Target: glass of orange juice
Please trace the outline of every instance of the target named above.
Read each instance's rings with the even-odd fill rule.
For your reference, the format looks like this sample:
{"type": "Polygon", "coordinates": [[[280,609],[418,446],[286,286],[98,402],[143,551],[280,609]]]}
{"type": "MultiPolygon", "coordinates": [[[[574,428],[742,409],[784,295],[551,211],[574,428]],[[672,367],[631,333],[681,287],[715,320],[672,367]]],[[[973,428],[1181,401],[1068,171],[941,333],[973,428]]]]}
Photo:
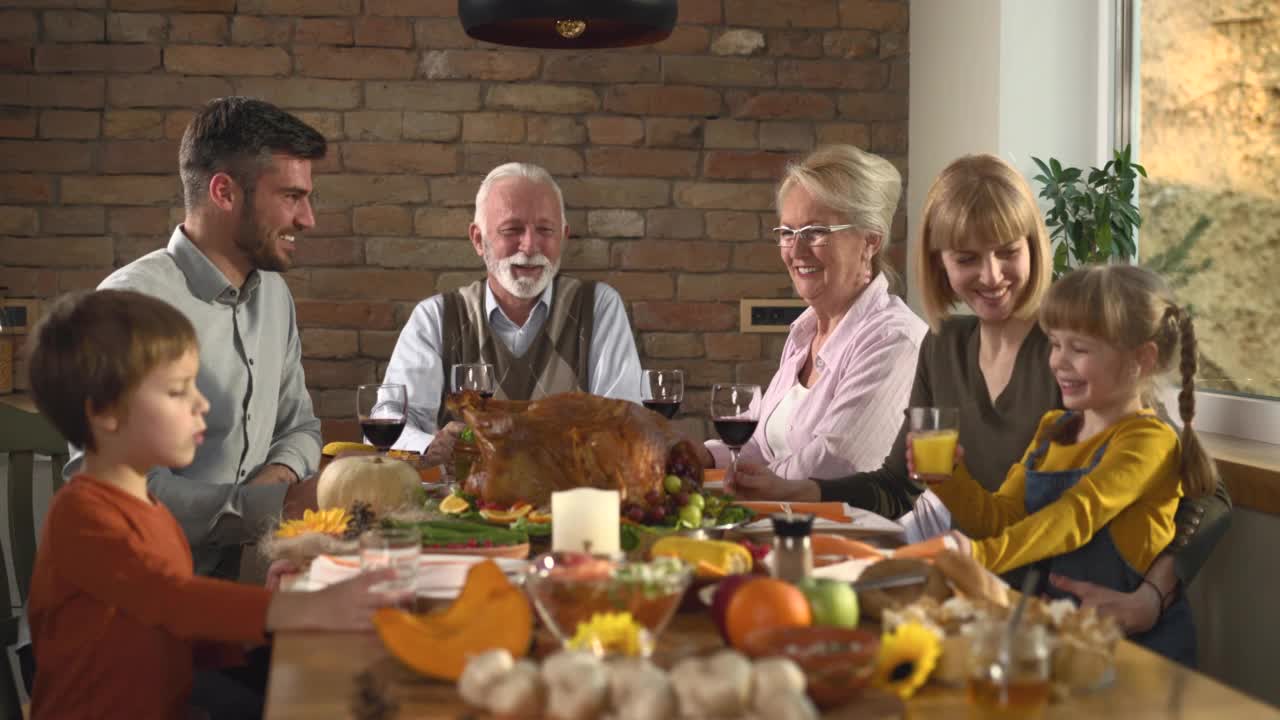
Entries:
{"type": "Polygon", "coordinates": [[[951,476],[954,467],[956,446],[958,441],[958,410],[954,408],[924,407],[913,407],[908,409],[909,429],[912,433],[913,479],[919,480],[924,476],[951,476]]]}

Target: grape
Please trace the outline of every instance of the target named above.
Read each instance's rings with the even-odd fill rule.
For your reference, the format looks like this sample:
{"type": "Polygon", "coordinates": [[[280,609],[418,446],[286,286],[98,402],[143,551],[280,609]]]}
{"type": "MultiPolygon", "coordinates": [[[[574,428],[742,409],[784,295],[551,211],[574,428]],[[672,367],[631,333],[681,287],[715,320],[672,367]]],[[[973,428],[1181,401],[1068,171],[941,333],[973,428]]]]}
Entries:
{"type": "Polygon", "coordinates": [[[634,522],[639,523],[644,522],[646,515],[645,511],[638,506],[631,506],[627,512],[627,517],[634,522]]]}
{"type": "Polygon", "coordinates": [[[675,499],[678,506],[682,507],[689,504],[690,500],[690,496],[688,492],[680,491],[675,495],[675,499]]]}
{"type": "Polygon", "coordinates": [[[673,474],[665,476],[663,482],[663,486],[667,493],[672,494],[679,492],[683,483],[681,478],[673,474]]]}
{"type": "Polygon", "coordinates": [[[692,505],[696,507],[700,510],[704,510],[706,505],[704,496],[696,493],[689,496],[687,500],[681,505],[692,505]]]}
{"type": "Polygon", "coordinates": [[[648,505],[653,506],[658,505],[662,500],[662,496],[660,492],[656,490],[651,490],[646,493],[645,498],[648,505]]]}

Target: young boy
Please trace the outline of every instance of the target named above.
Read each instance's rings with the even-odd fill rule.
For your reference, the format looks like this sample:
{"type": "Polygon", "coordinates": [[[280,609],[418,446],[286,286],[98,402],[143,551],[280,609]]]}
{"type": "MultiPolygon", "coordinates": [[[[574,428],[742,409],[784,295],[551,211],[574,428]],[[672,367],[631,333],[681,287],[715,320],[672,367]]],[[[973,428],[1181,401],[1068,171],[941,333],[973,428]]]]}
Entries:
{"type": "Polygon", "coordinates": [[[44,526],[33,573],[29,609],[37,672],[32,701],[32,718],[70,719],[83,717],[182,718],[187,714],[194,664],[240,657],[243,647],[263,643],[268,631],[299,628],[364,629],[381,598],[368,590],[388,574],[368,574],[317,593],[272,593],[266,589],[193,575],[192,552],[174,516],[147,493],[146,472],[154,466],[180,468],[190,463],[203,436],[208,403],[195,384],[199,365],[196,334],[188,319],[162,300],[129,291],[104,290],[65,297],[55,304],[35,330],[29,356],[30,386],[37,406],[71,443],[86,449],[84,467],[53,499],[44,526]]]}

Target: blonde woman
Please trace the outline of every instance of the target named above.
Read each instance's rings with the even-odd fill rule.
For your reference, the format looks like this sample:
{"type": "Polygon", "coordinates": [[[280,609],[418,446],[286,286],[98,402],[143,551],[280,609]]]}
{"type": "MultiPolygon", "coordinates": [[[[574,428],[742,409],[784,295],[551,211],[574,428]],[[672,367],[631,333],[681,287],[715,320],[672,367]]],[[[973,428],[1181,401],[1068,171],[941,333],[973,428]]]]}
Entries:
{"type": "MultiPolygon", "coordinates": [[[[821,147],[802,161],[788,167],[776,193],[780,224],[773,232],[797,295],[809,306],[791,326],[778,369],[761,401],[760,422],[751,440],[741,450],[741,460],[765,464],[778,477],[807,483],[810,476],[834,477],[877,467],[892,445],[912,381],[914,362],[927,327],[900,299],[890,293],[892,271],[883,256],[901,192],[901,176],[890,162],[852,146],[821,147]]],[[[705,465],[727,467],[730,453],[720,441],[708,441],[702,454],[705,465]]]]}
{"type": "MultiPolygon", "coordinates": [[[[958,408],[961,444],[967,448],[966,463],[973,478],[986,490],[995,491],[1034,437],[1041,416],[1062,406],[1062,395],[1049,368],[1050,345],[1036,318],[1051,280],[1052,258],[1047,231],[1030,188],[1017,170],[992,155],[970,155],[955,160],[937,176],[926,198],[914,265],[927,321],[933,330],[922,343],[909,405],[958,408]],[[953,315],[950,310],[959,302],[970,308],[971,315],[953,315]]],[[[1064,580],[1059,587],[1117,616],[1130,633],[1148,629],[1159,617],[1159,608],[1170,605],[1177,588],[1195,575],[1225,529],[1230,504],[1221,485],[1215,495],[1181,502],[1174,558],[1164,554],[1147,571],[1155,586],[1145,584],[1132,593],[1122,594],[1096,586],[1064,580]]],[[[842,501],[895,519],[910,511],[923,488],[910,480],[906,462],[906,423],[902,424],[891,451],[877,470],[831,479],[785,480],[759,466],[740,465],[731,486],[741,496],[760,499],[842,501]]]]}

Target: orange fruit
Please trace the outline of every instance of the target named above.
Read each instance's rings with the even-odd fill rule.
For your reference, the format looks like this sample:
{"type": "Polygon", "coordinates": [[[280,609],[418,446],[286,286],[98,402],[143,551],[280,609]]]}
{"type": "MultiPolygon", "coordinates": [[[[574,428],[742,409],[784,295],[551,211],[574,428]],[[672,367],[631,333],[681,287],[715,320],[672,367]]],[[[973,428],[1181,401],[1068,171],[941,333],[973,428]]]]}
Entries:
{"type": "Polygon", "coordinates": [[[731,597],[725,612],[725,629],[731,645],[737,648],[742,648],[749,634],[757,630],[775,627],[802,627],[812,625],[812,612],[805,596],[797,587],[783,581],[771,578],[756,578],[748,581],[736,590],[731,597]]]}

